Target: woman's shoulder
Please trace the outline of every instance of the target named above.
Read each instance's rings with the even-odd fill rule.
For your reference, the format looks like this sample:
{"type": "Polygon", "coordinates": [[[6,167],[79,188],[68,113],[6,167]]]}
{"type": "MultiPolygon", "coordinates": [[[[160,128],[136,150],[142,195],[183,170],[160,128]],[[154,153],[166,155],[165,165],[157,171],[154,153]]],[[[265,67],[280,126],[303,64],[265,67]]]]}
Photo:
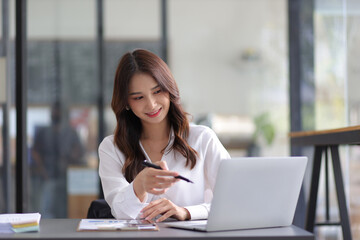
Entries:
{"type": "Polygon", "coordinates": [[[116,145],[114,141],[114,135],[110,135],[106,137],[105,137],[99,146],[99,154],[101,159],[101,156],[109,156],[114,159],[117,159],[121,161],[124,161],[124,155],[119,149],[116,145]]]}
{"type": "Polygon", "coordinates": [[[208,126],[202,125],[190,124],[190,128],[189,135],[192,136],[197,137],[204,136],[211,137],[216,136],[215,132],[210,128],[208,126]]]}
{"type": "Polygon", "coordinates": [[[102,140],[102,141],[99,146],[99,150],[106,150],[104,151],[115,148],[114,139],[114,135],[110,135],[106,137],[102,140]]]}
{"type": "Polygon", "coordinates": [[[199,125],[192,123],[190,123],[190,131],[201,133],[202,132],[213,132],[213,131],[210,127],[203,125],[199,125]]]}
{"type": "Polygon", "coordinates": [[[114,135],[112,134],[113,135],[106,136],[101,143],[101,144],[105,144],[114,143],[114,135]]]}

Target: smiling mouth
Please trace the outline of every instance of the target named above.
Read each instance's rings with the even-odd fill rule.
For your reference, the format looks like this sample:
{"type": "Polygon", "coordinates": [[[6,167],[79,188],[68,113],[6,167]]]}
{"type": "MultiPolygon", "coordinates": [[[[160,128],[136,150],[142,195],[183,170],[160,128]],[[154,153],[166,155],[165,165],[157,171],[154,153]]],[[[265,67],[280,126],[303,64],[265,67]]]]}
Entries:
{"type": "Polygon", "coordinates": [[[149,113],[146,113],[146,115],[152,118],[155,117],[157,117],[160,113],[162,109],[161,107],[159,110],[149,113]]]}

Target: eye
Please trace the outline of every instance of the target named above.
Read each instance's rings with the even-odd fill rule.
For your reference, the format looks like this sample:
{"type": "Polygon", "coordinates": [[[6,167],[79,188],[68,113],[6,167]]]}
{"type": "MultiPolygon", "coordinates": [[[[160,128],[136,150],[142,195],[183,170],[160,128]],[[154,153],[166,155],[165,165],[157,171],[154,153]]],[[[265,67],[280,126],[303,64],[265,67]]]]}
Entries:
{"type": "Polygon", "coordinates": [[[160,89],[156,91],[155,90],[154,94],[158,94],[163,91],[160,89]]]}
{"type": "Polygon", "coordinates": [[[140,96],[132,98],[135,100],[139,100],[143,98],[142,96],[140,96]]]}

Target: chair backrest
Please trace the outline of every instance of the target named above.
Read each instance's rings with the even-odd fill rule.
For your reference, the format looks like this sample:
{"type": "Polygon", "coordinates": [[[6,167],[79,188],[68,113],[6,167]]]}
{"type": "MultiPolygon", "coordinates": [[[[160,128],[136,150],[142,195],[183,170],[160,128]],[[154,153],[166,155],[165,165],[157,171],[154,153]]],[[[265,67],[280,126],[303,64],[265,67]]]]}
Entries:
{"type": "Polygon", "coordinates": [[[90,206],[88,210],[87,218],[89,219],[106,218],[114,218],[112,214],[111,213],[111,209],[110,207],[104,199],[98,199],[93,201],[92,201],[90,206]]]}

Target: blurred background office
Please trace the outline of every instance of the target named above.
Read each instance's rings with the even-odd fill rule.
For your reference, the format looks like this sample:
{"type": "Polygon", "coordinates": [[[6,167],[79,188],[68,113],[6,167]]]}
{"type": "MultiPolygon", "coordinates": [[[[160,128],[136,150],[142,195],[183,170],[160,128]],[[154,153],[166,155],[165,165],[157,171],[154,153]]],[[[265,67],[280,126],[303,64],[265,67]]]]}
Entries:
{"type": "MultiPolygon", "coordinates": [[[[169,65],[179,86],[184,108],[192,115],[191,121],[196,124],[204,124],[214,129],[232,156],[282,156],[302,154],[312,157],[312,149],[291,149],[288,133],[294,131],[332,129],[360,124],[360,65],[360,2],[356,0],[27,0],[21,10],[16,0],[0,0],[0,105],[0,213],[16,211],[19,207],[25,212],[40,212],[44,218],[85,218],[87,209],[91,201],[102,196],[97,171],[98,160],[97,147],[103,137],[112,133],[115,125],[115,118],[110,108],[115,67],[123,54],[136,48],[145,48],[161,56],[169,65]],[[19,21],[23,22],[22,38],[17,43],[15,35],[21,35],[19,21]],[[22,167],[16,161],[24,157],[22,167]],[[54,105],[58,113],[54,120],[54,105]],[[62,192],[63,200],[55,193],[62,192]],[[22,92],[17,90],[22,81],[22,92]],[[17,199],[20,194],[21,204],[17,199]]],[[[351,225],[354,240],[360,237],[360,147],[341,147],[346,192],[349,203],[351,225]]],[[[317,228],[318,239],[341,239],[341,229],[336,226],[317,228]]],[[[336,220],[338,214],[335,191],[331,191],[331,213],[336,220]]],[[[308,180],[308,172],[304,183],[306,199],[308,180]]],[[[319,194],[318,205],[324,205],[324,198],[319,194]]],[[[321,206],[317,217],[322,218],[321,206]]]]}

